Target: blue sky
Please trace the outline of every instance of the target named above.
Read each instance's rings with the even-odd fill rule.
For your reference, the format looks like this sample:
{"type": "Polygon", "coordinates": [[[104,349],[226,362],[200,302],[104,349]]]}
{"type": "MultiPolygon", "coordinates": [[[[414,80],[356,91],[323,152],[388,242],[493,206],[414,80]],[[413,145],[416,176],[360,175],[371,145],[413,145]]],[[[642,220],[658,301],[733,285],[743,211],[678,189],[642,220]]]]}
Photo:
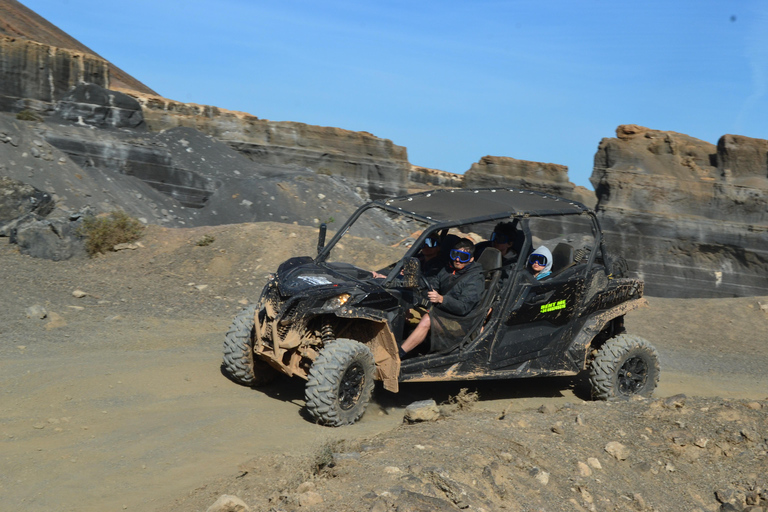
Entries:
{"type": "Polygon", "coordinates": [[[768,1],[678,1],[612,2],[583,0],[517,1],[445,1],[285,0],[175,0],[114,2],[107,0],[21,0],[23,4],[167,98],[247,112],[265,120],[301,122],[368,132],[407,147],[410,163],[461,174],[486,154],[568,165],[570,181],[589,188],[594,155],[602,137],[613,137],[619,124],[635,124],[683,133],[714,144],[727,132],[768,140],[768,1]]]}

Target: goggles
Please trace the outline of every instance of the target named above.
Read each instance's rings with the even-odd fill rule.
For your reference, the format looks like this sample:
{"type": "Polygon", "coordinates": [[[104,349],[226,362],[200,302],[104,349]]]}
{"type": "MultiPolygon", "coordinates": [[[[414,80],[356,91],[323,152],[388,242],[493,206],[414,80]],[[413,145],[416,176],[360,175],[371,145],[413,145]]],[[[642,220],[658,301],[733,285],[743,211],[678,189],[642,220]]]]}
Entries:
{"type": "Polygon", "coordinates": [[[532,254],[529,259],[529,264],[534,264],[534,263],[542,266],[546,266],[548,262],[548,260],[546,256],[541,254],[532,254]]]}
{"type": "Polygon", "coordinates": [[[439,240],[436,238],[429,237],[424,240],[424,247],[433,248],[438,247],[440,244],[439,240]]]}
{"type": "Polygon", "coordinates": [[[506,244],[511,242],[511,238],[507,235],[494,232],[491,236],[491,242],[499,244],[506,244]]]}
{"type": "Polygon", "coordinates": [[[452,261],[458,260],[461,263],[465,263],[469,262],[473,255],[468,252],[456,249],[452,249],[450,252],[450,257],[452,261]]]}

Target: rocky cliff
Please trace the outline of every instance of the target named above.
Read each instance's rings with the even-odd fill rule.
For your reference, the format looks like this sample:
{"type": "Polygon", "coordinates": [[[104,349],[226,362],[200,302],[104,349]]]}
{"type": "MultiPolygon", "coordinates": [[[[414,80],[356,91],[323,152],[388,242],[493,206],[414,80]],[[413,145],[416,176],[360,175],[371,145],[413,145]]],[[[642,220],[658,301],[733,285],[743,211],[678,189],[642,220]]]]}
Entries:
{"type": "MultiPolygon", "coordinates": [[[[115,65],[106,61],[95,52],[70,36],[37,14],[15,0],[0,0],[0,36],[8,36],[8,39],[33,41],[52,48],[55,52],[63,54],[62,50],[70,50],[73,55],[87,54],[91,58],[96,58],[104,61],[109,71],[109,83],[112,87],[125,88],[136,91],[154,94],[154,91],[115,65]]],[[[19,67],[29,64],[33,65],[40,62],[35,58],[25,63],[23,61],[19,67]]],[[[96,80],[89,80],[100,85],[107,84],[96,80]]],[[[4,79],[5,73],[1,73],[0,82],[4,79]]],[[[52,77],[58,76],[54,72],[52,77]]],[[[3,86],[0,90],[6,90],[3,86]]],[[[46,84],[51,82],[40,82],[46,84]]]]}
{"type": "Polygon", "coordinates": [[[594,207],[597,201],[594,193],[583,187],[578,187],[568,180],[568,168],[563,165],[520,160],[508,157],[490,156],[485,156],[471,166],[464,176],[464,187],[470,188],[479,187],[501,187],[506,186],[539,191],[571,199],[582,203],[590,207],[594,207]]]}
{"type": "Polygon", "coordinates": [[[90,82],[106,88],[109,86],[109,68],[107,62],[91,54],[44,45],[33,41],[0,35],[0,111],[8,111],[17,112],[28,109],[40,112],[52,111],[56,101],[62,98],[72,87],[82,82],[90,82]]]}
{"type": "Polygon", "coordinates": [[[181,126],[192,128],[225,142],[255,163],[261,165],[312,169],[316,174],[336,176],[351,186],[358,188],[363,195],[376,198],[400,195],[405,192],[410,168],[405,148],[366,132],[356,132],[337,128],[316,126],[293,122],[277,122],[261,119],[249,114],[221,109],[215,107],[181,103],[155,96],[130,93],[141,103],[145,121],[151,130],[159,131],[181,126]]]}
{"type": "Polygon", "coordinates": [[[597,208],[609,245],[625,255],[631,268],[646,280],[646,291],[652,295],[672,297],[718,297],[760,295],[768,291],[768,141],[733,135],[723,135],[716,146],[679,133],[654,130],[633,125],[617,127],[617,137],[603,139],[599,146],[591,179],[599,199],[597,208]]]}

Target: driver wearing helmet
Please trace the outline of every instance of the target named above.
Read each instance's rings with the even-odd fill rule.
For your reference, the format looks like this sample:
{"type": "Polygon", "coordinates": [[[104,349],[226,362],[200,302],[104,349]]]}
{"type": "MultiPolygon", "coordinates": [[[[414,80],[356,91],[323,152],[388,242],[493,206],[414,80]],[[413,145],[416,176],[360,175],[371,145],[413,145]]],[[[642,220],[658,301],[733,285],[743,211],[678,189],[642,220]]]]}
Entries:
{"type": "MultiPolygon", "coordinates": [[[[450,252],[450,263],[441,269],[439,273],[426,279],[431,289],[427,295],[433,307],[455,316],[464,316],[471,312],[481,300],[485,287],[484,279],[480,265],[474,263],[474,243],[467,238],[461,238],[450,252]]],[[[399,351],[401,359],[408,353],[424,341],[430,331],[431,322],[429,314],[424,314],[418,325],[403,343],[399,351]]]]}

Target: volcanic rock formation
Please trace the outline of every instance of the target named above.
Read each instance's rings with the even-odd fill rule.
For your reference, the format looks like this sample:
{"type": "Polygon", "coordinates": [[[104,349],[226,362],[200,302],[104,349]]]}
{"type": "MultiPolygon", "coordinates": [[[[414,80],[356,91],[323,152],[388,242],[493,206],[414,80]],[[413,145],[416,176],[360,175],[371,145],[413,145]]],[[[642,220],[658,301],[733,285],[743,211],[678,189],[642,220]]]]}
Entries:
{"type": "Polygon", "coordinates": [[[646,282],[648,294],[671,297],[719,297],[759,295],[768,290],[768,141],[733,135],[723,135],[716,146],[679,133],[654,130],[633,125],[617,127],[617,138],[605,138],[600,143],[591,180],[599,199],[597,210],[610,246],[624,254],[629,264],[646,282]]]}
{"type": "Polygon", "coordinates": [[[527,161],[508,157],[486,156],[475,162],[465,174],[464,187],[470,188],[479,187],[512,187],[539,191],[578,201],[590,207],[594,207],[597,201],[594,193],[583,187],[576,186],[568,180],[568,169],[565,165],[527,161]]]}

